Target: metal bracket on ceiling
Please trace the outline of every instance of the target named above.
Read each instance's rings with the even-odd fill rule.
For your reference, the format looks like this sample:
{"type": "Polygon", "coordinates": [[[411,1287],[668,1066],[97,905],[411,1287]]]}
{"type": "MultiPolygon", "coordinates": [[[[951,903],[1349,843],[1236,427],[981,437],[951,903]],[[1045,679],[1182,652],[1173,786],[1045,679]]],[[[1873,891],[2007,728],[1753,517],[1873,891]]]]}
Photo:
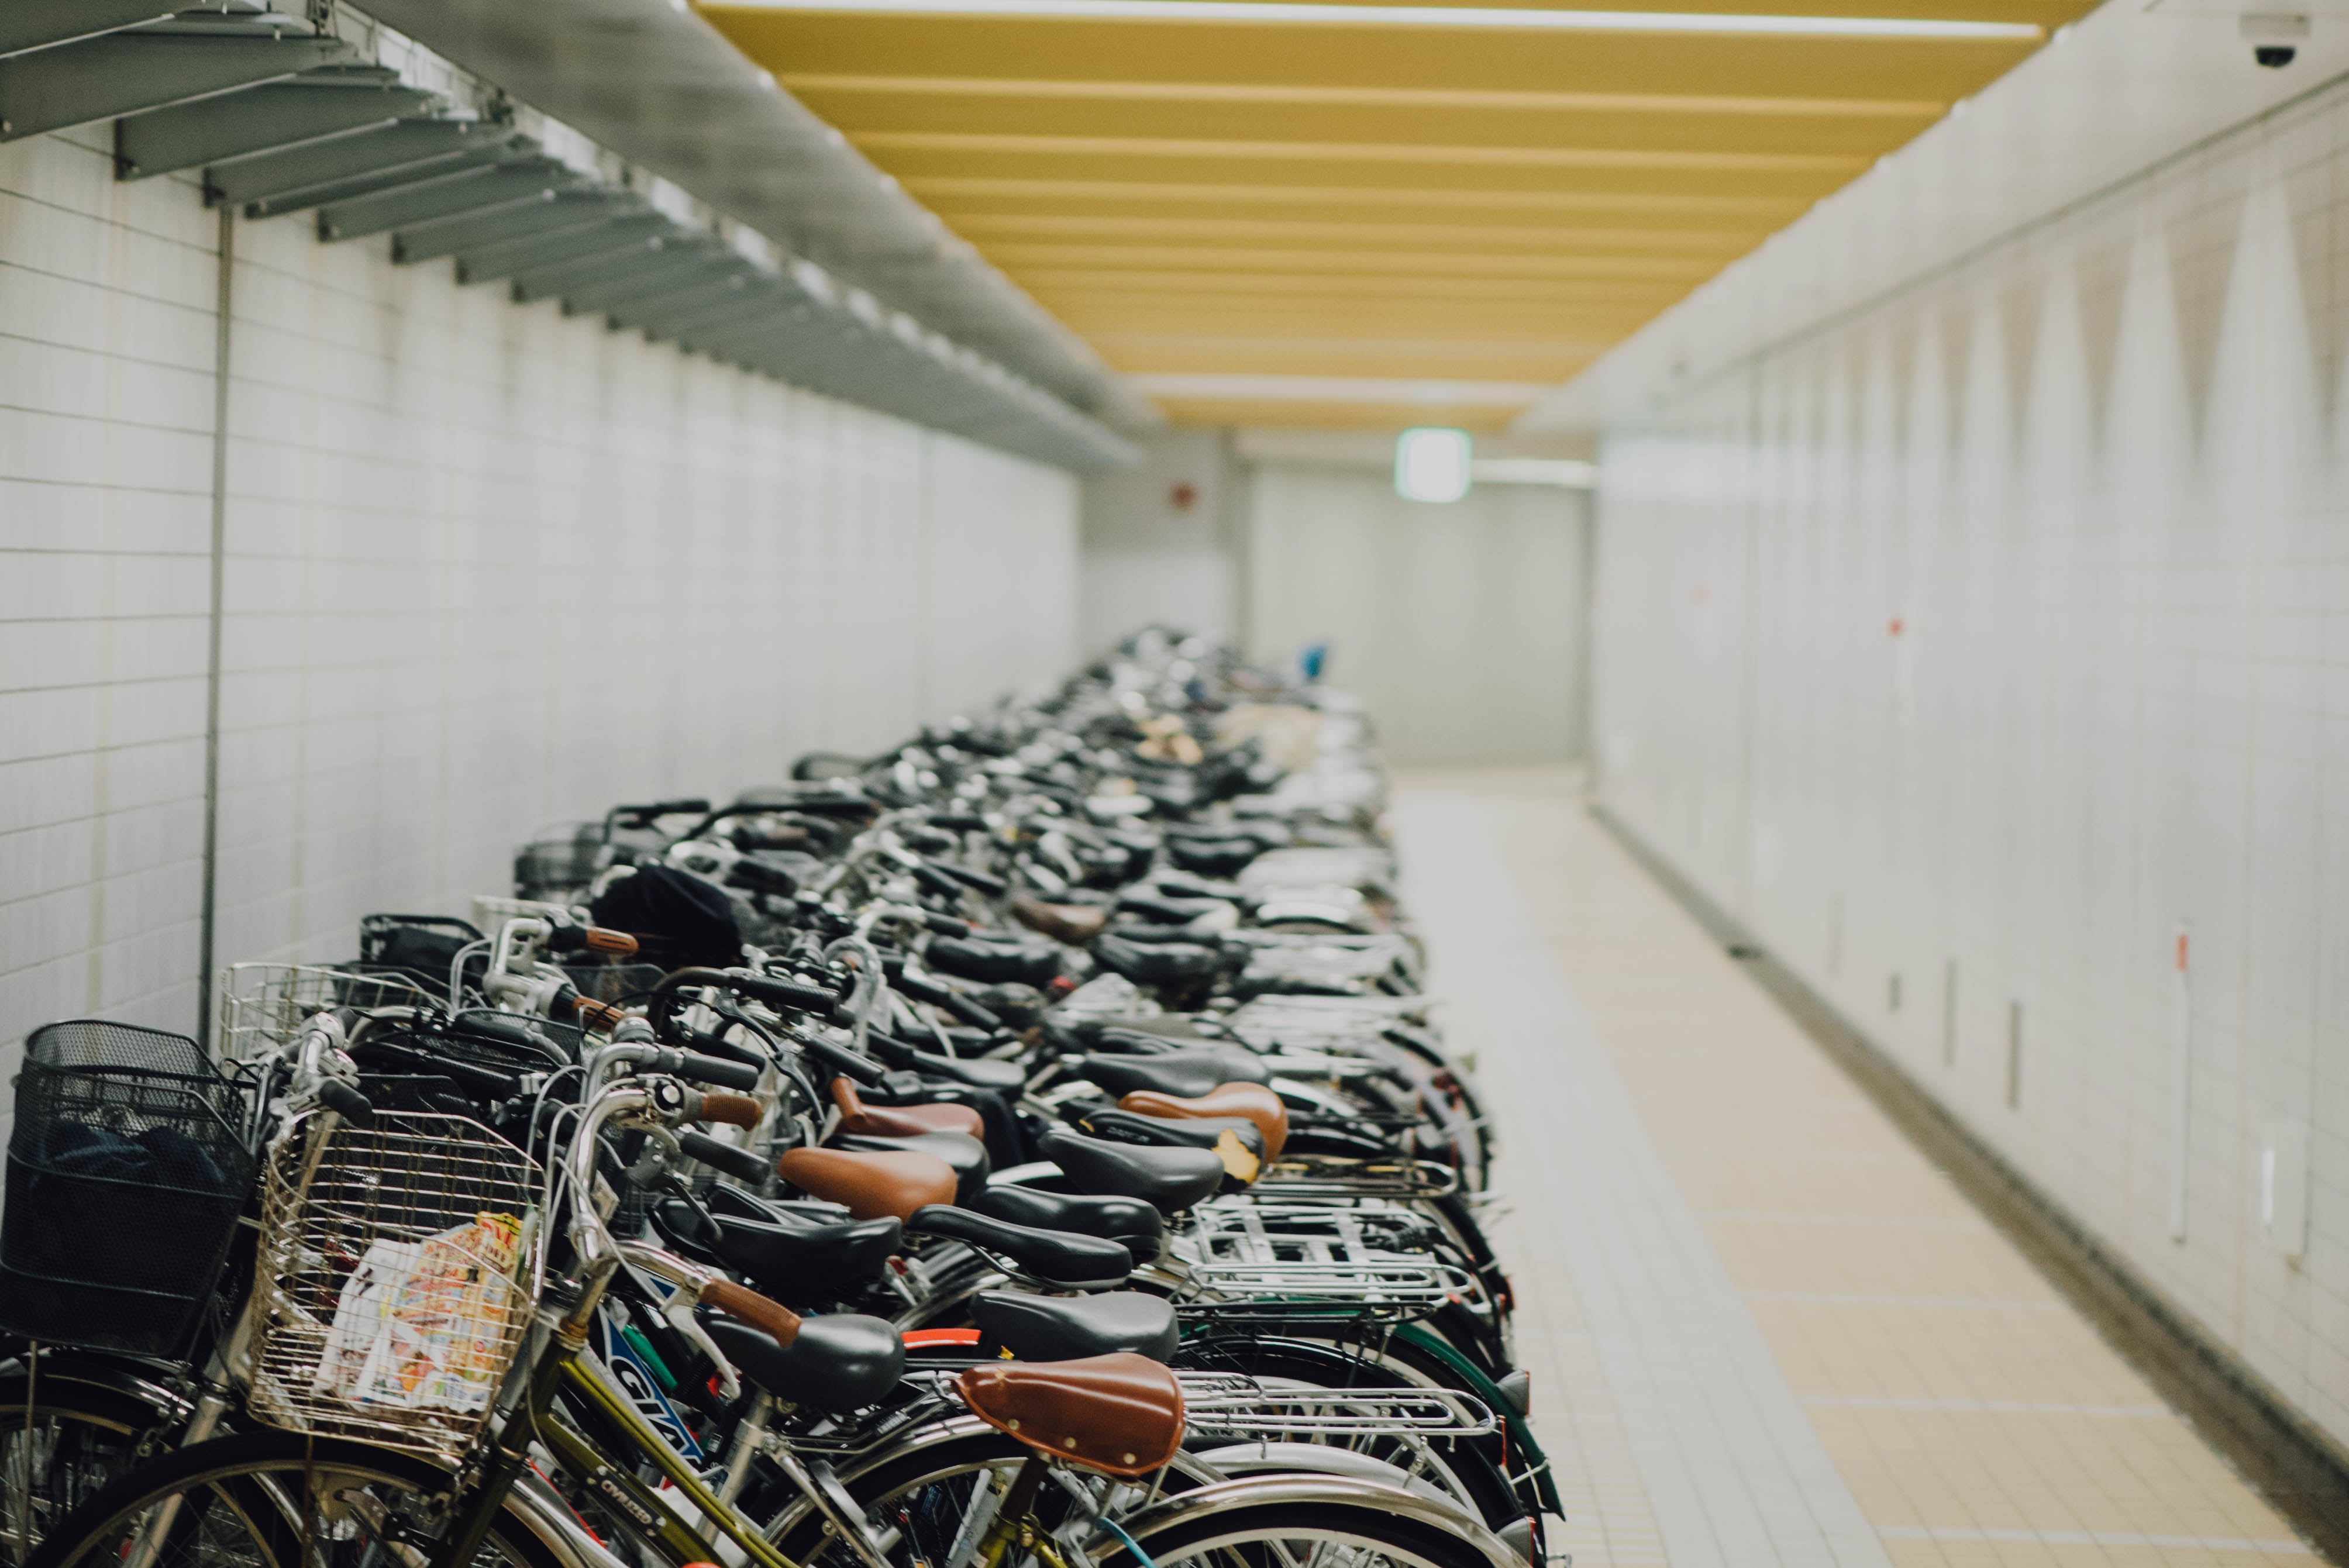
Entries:
{"type": "Polygon", "coordinates": [[[509,279],[561,264],[569,260],[626,249],[670,230],[670,221],[656,212],[625,211],[618,215],[576,232],[565,231],[460,250],[457,254],[456,277],[460,286],[509,279]]]}
{"type": "Polygon", "coordinates": [[[662,272],[696,260],[704,253],[692,237],[671,223],[661,230],[605,250],[585,253],[512,274],[512,295],[520,304],[565,297],[587,286],[647,273],[662,272]]]}
{"type": "Polygon", "coordinates": [[[339,38],[285,35],[292,18],[263,14],[197,14],[0,58],[0,142],[142,112],[286,77],[347,57],[352,46],[339,38]]]}
{"type": "Polygon", "coordinates": [[[429,112],[439,103],[435,95],[401,85],[397,71],[381,66],[344,65],[307,71],[287,79],[123,118],[116,123],[116,168],[118,179],[137,180],[228,161],[388,124],[429,112]]]}
{"type": "Polygon", "coordinates": [[[0,57],[75,42],[139,25],[163,20],[171,15],[172,7],[151,0],[13,0],[0,11],[0,57]]]}
{"type": "Polygon", "coordinates": [[[642,205],[624,192],[600,188],[553,191],[534,205],[508,209],[394,233],[391,255],[396,264],[409,265],[470,253],[488,253],[523,242],[548,240],[562,234],[580,240],[622,215],[641,212],[642,205]]]}
{"type": "Polygon", "coordinates": [[[710,248],[682,253],[677,265],[647,271],[564,291],[562,312],[566,315],[606,315],[614,310],[650,300],[666,299],[719,284],[750,269],[749,261],[722,250],[710,248]]]}
{"type": "Polygon", "coordinates": [[[538,159],[518,163],[482,166],[320,208],[316,218],[319,239],[328,242],[362,238],[398,229],[414,228],[467,214],[543,201],[547,193],[575,184],[580,177],[555,159],[538,159]]]}
{"type": "Polygon", "coordinates": [[[208,186],[213,200],[243,206],[249,218],[259,219],[303,211],[329,202],[345,201],[477,167],[536,155],[537,145],[504,128],[468,119],[417,119],[219,165],[208,170],[208,186]]]}

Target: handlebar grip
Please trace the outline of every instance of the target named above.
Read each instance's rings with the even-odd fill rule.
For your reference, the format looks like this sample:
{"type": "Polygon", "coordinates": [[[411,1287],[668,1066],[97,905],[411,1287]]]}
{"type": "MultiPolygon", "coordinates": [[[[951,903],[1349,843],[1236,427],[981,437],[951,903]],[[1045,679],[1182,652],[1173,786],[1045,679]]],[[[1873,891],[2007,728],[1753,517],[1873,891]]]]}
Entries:
{"type": "Polygon", "coordinates": [[[802,982],[769,976],[730,975],[722,982],[736,991],[779,1009],[816,1012],[828,1015],[841,998],[831,989],[802,982]]]}
{"type": "Polygon", "coordinates": [[[588,951],[617,957],[633,956],[638,950],[639,944],[636,937],[629,933],[598,926],[585,927],[584,946],[588,951]]]}
{"type": "Polygon", "coordinates": [[[930,913],[925,914],[925,923],[932,934],[959,938],[968,936],[973,929],[968,921],[939,913],[930,913]]]}
{"type": "Polygon", "coordinates": [[[318,1084],[316,1097],[319,1102],[356,1127],[364,1128],[371,1126],[374,1109],[370,1100],[359,1088],[340,1079],[327,1078],[318,1084]]]}
{"type": "Polygon", "coordinates": [[[678,1024],[672,1030],[672,1037],[680,1047],[704,1056],[724,1060],[746,1063],[763,1068],[767,1059],[763,1054],[723,1036],[678,1024]]]}
{"type": "Polygon", "coordinates": [[[733,1125],[748,1130],[756,1128],[762,1117],[764,1108],[758,1099],[748,1096],[722,1093],[706,1093],[700,1096],[699,1120],[733,1125]]]}
{"type": "Polygon", "coordinates": [[[781,1346],[788,1346],[795,1340],[801,1326],[801,1318],[786,1307],[749,1288],[724,1279],[714,1279],[701,1286],[700,1303],[771,1336],[781,1346]]]}
{"type": "Polygon", "coordinates": [[[711,804],[707,798],[680,798],[642,804],[615,808],[614,816],[625,815],[643,820],[675,814],[707,815],[711,804]]]}
{"type": "Polygon", "coordinates": [[[912,872],[915,879],[926,891],[936,896],[947,899],[959,899],[965,891],[963,883],[935,864],[924,862],[914,867],[912,872]]]}
{"type": "Polygon", "coordinates": [[[919,1000],[941,1006],[967,1024],[991,1032],[1000,1031],[1005,1026],[1000,1017],[991,1010],[943,985],[906,972],[898,975],[893,983],[895,989],[919,1000]]]}
{"type": "Polygon", "coordinates": [[[588,1032],[610,1034],[627,1016],[619,1007],[582,996],[574,996],[573,1003],[574,1018],[577,1025],[588,1032]]]}
{"type": "Polygon", "coordinates": [[[750,1150],[727,1144],[709,1135],[688,1130],[678,1133],[679,1148],[688,1157],[754,1187],[763,1184],[771,1171],[771,1161],[750,1150]]]}
{"type": "Polygon", "coordinates": [[[747,1091],[755,1089],[761,1076],[761,1068],[747,1063],[689,1052],[679,1052],[675,1072],[678,1076],[698,1083],[747,1091]]]}
{"type": "Polygon", "coordinates": [[[885,1075],[882,1067],[845,1048],[823,1040],[802,1037],[796,1042],[804,1049],[820,1059],[836,1074],[867,1086],[878,1086],[885,1075]]]}
{"type": "Polygon", "coordinates": [[[970,813],[933,813],[926,819],[928,825],[942,830],[956,832],[986,831],[987,824],[983,817],[970,813]]]}

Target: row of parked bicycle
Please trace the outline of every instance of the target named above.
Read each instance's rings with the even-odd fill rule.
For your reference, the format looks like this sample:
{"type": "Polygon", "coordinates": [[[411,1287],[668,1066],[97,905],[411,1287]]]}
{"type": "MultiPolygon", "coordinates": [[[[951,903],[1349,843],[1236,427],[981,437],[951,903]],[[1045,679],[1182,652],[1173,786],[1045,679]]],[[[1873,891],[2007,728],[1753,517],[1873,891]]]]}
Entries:
{"type": "Polygon", "coordinates": [[[471,918],[371,915],[349,965],[232,968],[212,1043],[93,1020],[49,1025],[26,1044],[0,1229],[0,1315],[17,1352],[0,1370],[0,1528],[11,1561],[44,1568],[255,1564],[266,1568],[1154,1568],[1192,1560],[1258,1568],[1499,1568],[1542,1560],[1557,1502],[1510,1351],[1511,1290],[1482,1228],[1494,1149],[1473,1081],[1432,1026],[1380,819],[1383,782],[1361,715],[1196,640],[1153,631],[1057,690],[932,728],[876,758],[802,758],[789,782],[735,799],[630,804],[522,851],[513,895],[476,899],[471,918]]]}

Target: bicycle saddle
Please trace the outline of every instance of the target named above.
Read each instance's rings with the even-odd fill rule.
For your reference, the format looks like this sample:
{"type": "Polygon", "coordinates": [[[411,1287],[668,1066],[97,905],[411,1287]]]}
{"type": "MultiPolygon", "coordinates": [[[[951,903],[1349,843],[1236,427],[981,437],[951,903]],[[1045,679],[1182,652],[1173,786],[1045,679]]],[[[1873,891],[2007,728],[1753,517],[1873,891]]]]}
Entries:
{"type": "Polygon", "coordinates": [[[1103,965],[1137,985],[1162,985],[1206,979],[1219,972],[1224,963],[1220,949],[1186,942],[1141,943],[1106,934],[1094,942],[1090,950],[1103,965]]]}
{"type": "Polygon", "coordinates": [[[1263,1135],[1254,1122],[1243,1118],[1194,1119],[1179,1120],[1154,1119],[1118,1109],[1105,1109],[1085,1112],[1077,1123],[1089,1134],[1114,1142],[1147,1147],[1201,1149],[1215,1153],[1223,1163],[1235,1191],[1255,1181],[1263,1168],[1263,1135]]]}
{"type": "Polygon", "coordinates": [[[1247,1051],[1207,1048],[1166,1051],[1150,1055],[1088,1054],[1082,1058],[1081,1076],[1115,1096],[1147,1090],[1174,1099],[1197,1099],[1228,1084],[1266,1085],[1271,1076],[1263,1059],[1247,1051]]]}
{"type": "Polygon", "coordinates": [[[1083,904],[1048,903],[1023,896],[1015,897],[1011,904],[1011,914],[1024,925],[1058,942],[1075,946],[1086,945],[1101,934],[1109,914],[1105,909],[1083,904]]]}
{"type": "Polygon", "coordinates": [[[667,1198],[654,1204],[649,1214],[656,1230],[673,1246],[741,1273],[761,1292],[788,1304],[823,1299],[848,1286],[870,1281],[900,1246],[900,1222],[891,1216],[864,1222],[762,1218],[709,1212],[684,1198],[667,1198]]]}
{"type": "Polygon", "coordinates": [[[1225,901],[1212,898],[1174,896],[1159,893],[1128,892],[1119,898],[1117,907],[1120,912],[1133,913],[1146,920],[1164,924],[1183,924],[1203,916],[1221,912],[1235,913],[1233,906],[1225,901]]]}
{"type": "Polygon", "coordinates": [[[1118,1102],[1119,1109],[1145,1117],[1172,1119],[1243,1117],[1253,1122],[1263,1135],[1265,1161],[1271,1163],[1278,1159],[1289,1130],[1287,1108],[1275,1091],[1257,1082],[1236,1081],[1220,1085],[1199,1097],[1180,1097],[1145,1088],[1124,1093],[1118,1102]]]}
{"type": "Polygon", "coordinates": [[[967,1368],[957,1376],[957,1391],[978,1418],[1042,1454],[1125,1479],[1138,1479],[1167,1464],[1178,1449],[1185,1432],[1185,1406],[1181,1386],[1170,1369],[1137,1353],[1117,1353],[1081,1359],[1037,1365],[998,1361],[967,1368]]]}
{"type": "Polygon", "coordinates": [[[956,1174],[957,1201],[973,1195],[985,1185],[991,1168],[983,1142],[960,1132],[936,1131],[905,1137],[853,1136],[836,1138],[831,1146],[845,1150],[876,1153],[905,1151],[929,1154],[945,1162],[956,1174]]]}
{"type": "Polygon", "coordinates": [[[855,1219],[869,1220],[889,1217],[902,1221],[926,1204],[952,1202],[957,1191],[957,1171],[935,1154],[910,1150],[868,1152],[821,1148],[796,1148],[782,1154],[776,1166],[781,1179],[810,1195],[845,1205],[855,1219]]]}
{"type": "Polygon", "coordinates": [[[803,1317],[798,1336],[786,1347],[763,1332],[715,1315],[704,1319],[704,1326],[727,1357],[746,1377],[779,1398],[834,1414],[863,1408],[890,1393],[903,1375],[905,1359],[904,1342],[896,1327],[882,1319],[857,1315],[841,1314],[803,1317]]]}
{"type": "Polygon", "coordinates": [[[905,1224],[910,1233],[946,1237],[1010,1261],[1018,1272],[1059,1290],[1101,1290],[1124,1284],[1133,1264],[1128,1251],[1116,1242],[1085,1235],[1036,1229],[958,1208],[930,1206],[916,1212],[905,1224]]]}
{"type": "Polygon", "coordinates": [[[1050,984],[1059,972],[1061,959],[1058,944],[1042,937],[1008,934],[975,935],[966,937],[936,936],[924,949],[924,963],[936,972],[986,984],[1022,983],[1039,986],[1050,984]]]}
{"type": "Polygon", "coordinates": [[[1136,1353],[1163,1363],[1170,1360],[1181,1343],[1176,1314],[1171,1300],[1136,1291],[1119,1291],[1077,1298],[1045,1297],[999,1291],[982,1291],[971,1298],[971,1314],[986,1343],[1002,1346],[1020,1360],[1033,1362],[1063,1361],[1120,1352],[1136,1353]]]}
{"type": "Polygon", "coordinates": [[[1220,1157],[1205,1150],[1148,1147],[1114,1143],[1055,1128],[1047,1130],[1038,1138],[1039,1150],[1045,1158],[1059,1165],[1071,1184],[1089,1191],[1142,1199],[1168,1215],[1186,1210],[1218,1191],[1226,1171],[1220,1157]]]}
{"type": "Polygon", "coordinates": [[[833,1079],[831,1093],[842,1115],[838,1131],[854,1136],[903,1138],[935,1132],[951,1132],[984,1140],[985,1121],[979,1111],[965,1104],[930,1103],[885,1107],[866,1106],[851,1080],[843,1077],[833,1079]]]}
{"type": "Polygon", "coordinates": [[[1125,1248],[1135,1265],[1144,1265],[1157,1261],[1164,1247],[1164,1221],[1154,1206],[1133,1197],[1067,1194],[1019,1185],[993,1184],[976,1195],[967,1205],[972,1212],[1035,1229],[1082,1234],[1114,1241],[1125,1248]]]}

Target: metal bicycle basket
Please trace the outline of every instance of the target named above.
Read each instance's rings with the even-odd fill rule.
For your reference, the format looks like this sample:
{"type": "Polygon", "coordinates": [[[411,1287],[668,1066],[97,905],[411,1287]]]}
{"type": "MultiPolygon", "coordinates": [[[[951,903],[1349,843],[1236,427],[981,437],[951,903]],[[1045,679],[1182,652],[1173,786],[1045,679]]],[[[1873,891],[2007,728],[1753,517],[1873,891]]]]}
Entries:
{"type": "Polygon", "coordinates": [[[452,1115],[378,1111],[366,1129],[316,1114],[274,1149],[264,1175],[250,1411],[266,1424],[308,1433],[355,1438],[453,1462],[479,1435],[531,1321],[533,1262],[539,1237],[540,1167],[523,1152],[478,1123],[452,1115]]]}
{"type": "Polygon", "coordinates": [[[249,1090],[220,1074],[192,1039],[98,1019],[52,1023],[34,1032],[26,1043],[8,1150],[5,1220],[0,1220],[0,1329],[47,1343],[168,1357],[183,1349],[207,1305],[252,1189],[254,1160],[245,1140],[249,1090]]]}

